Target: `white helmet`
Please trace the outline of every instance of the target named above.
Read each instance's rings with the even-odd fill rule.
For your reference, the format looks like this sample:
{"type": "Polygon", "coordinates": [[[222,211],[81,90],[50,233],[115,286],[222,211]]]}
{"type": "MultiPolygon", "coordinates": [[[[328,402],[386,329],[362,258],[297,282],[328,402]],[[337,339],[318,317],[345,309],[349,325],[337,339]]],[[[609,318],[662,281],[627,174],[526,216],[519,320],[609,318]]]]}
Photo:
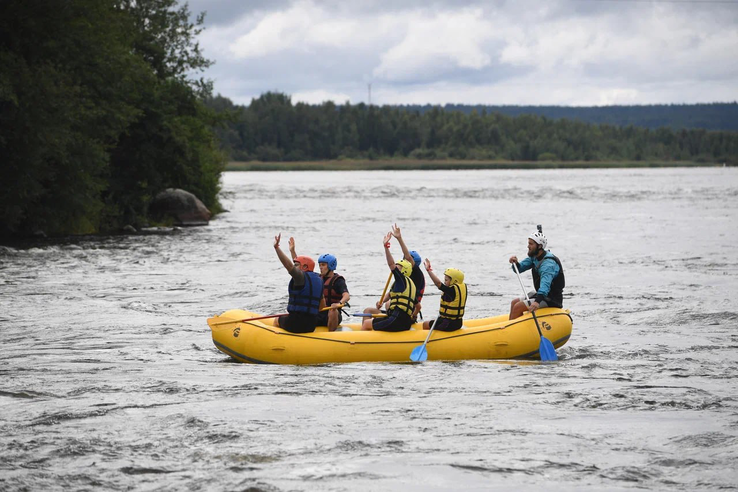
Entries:
{"type": "Polygon", "coordinates": [[[545,250],[547,246],[547,240],[546,236],[542,233],[543,232],[539,230],[529,235],[528,238],[531,239],[541,246],[541,248],[545,250]]]}

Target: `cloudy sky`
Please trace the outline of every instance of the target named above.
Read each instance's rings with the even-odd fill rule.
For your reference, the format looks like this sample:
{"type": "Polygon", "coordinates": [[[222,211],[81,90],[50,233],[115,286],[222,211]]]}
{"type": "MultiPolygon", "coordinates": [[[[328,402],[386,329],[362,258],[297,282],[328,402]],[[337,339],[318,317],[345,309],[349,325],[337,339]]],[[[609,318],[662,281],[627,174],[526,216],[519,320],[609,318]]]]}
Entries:
{"type": "Polygon", "coordinates": [[[355,103],[368,102],[370,83],[372,104],[404,104],[587,105],[729,102],[738,100],[738,0],[403,0],[382,1],[360,0],[188,0],[191,12],[206,11],[205,30],[199,37],[205,56],[216,62],[204,75],[214,81],[215,92],[243,105],[267,90],[291,94],[293,102],[319,103],[326,100],[355,103]]]}

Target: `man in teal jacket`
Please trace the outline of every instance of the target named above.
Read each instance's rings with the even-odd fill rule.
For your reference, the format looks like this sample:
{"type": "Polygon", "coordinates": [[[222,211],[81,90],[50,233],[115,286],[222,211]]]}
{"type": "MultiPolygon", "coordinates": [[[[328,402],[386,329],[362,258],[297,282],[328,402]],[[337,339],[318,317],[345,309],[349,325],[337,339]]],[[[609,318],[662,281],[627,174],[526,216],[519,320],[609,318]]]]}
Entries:
{"type": "Polygon", "coordinates": [[[509,261],[516,266],[519,272],[523,272],[532,269],[535,292],[530,292],[527,299],[519,298],[514,299],[511,303],[509,319],[515,319],[519,317],[526,311],[534,311],[540,307],[563,307],[563,289],[565,285],[565,278],[562,264],[558,258],[546,249],[547,245],[547,239],[539,225],[537,231],[528,236],[528,257],[519,263],[516,256],[512,256],[509,261]]]}

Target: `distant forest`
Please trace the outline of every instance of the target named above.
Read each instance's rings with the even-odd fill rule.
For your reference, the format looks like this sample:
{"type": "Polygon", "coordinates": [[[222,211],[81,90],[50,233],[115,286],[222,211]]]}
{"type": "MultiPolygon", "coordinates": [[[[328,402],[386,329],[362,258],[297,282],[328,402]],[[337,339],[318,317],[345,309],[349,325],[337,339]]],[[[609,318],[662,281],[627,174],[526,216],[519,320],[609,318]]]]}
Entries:
{"type": "Polygon", "coordinates": [[[451,106],[379,106],[324,103],[319,105],[293,104],[289,95],[271,91],[253,99],[249,106],[236,105],[226,97],[218,96],[205,101],[209,107],[230,120],[218,132],[222,149],[236,161],[307,161],[311,160],[407,158],[420,160],[453,159],[529,161],[684,161],[738,164],[738,131],[711,131],[703,128],[670,128],[667,124],[655,129],[630,123],[624,126],[613,122],[618,118],[633,117],[641,109],[641,122],[663,120],[675,125],[709,119],[709,114],[720,114],[721,119],[736,111],[736,104],[672,106],[613,107],[608,117],[605,108],[537,108],[552,110],[552,115],[527,114],[524,107],[505,107],[508,111],[519,110],[521,114],[511,115],[493,111],[491,107],[451,106]],[[613,121],[593,123],[566,116],[567,112],[576,110],[613,121]]]}
{"type": "MultiPolygon", "coordinates": [[[[551,106],[504,106],[447,104],[442,108],[446,111],[459,111],[467,115],[475,111],[479,113],[500,113],[508,116],[533,115],[543,116],[552,120],[565,119],[576,120],[590,123],[620,126],[632,126],[654,129],[665,127],[676,129],[696,129],[738,131],[738,102],[727,103],[663,105],[611,106],[581,107],[551,106]]],[[[431,105],[405,105],[400,107],[412,111],[424,113],[435,107],[431,105]]]]}

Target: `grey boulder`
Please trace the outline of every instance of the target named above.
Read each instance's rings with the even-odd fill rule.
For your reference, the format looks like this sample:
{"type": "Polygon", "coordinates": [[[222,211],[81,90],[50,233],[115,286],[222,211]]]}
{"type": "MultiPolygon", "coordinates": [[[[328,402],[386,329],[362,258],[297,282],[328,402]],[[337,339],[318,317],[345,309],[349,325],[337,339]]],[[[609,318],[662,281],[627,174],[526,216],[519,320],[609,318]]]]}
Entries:
{"type": "Polygon", "coordinates": [[[157,194],[149,206],[149,215],[156,220],[173,221],[174,225],[185,226],[194,226],[207,225],[212,214],[202,202],[193,194],[181,189],[170,188],[157,194]]]}

